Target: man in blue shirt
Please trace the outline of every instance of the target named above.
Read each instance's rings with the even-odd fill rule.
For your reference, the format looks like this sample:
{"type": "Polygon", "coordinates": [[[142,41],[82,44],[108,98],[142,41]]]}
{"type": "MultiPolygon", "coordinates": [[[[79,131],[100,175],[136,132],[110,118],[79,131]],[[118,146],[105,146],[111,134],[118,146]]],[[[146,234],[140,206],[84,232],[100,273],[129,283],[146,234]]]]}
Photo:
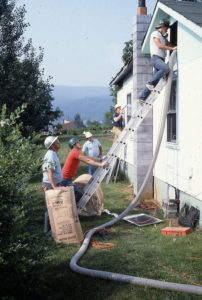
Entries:
{"type": "Polygon", "coordinates": [[[113,144],[115,142],[121,133],[123,129],[123,113],[121,109],[121,105],[117,104],[116,104],[114,108],[115,108],[115,113],[113,115],[113,126],[112,131],[114,134],[113,144]]]}
{"type": "MultiPolygon", "coordinates": [[[[48,136],[45,140],[44,144],[48,151],[47,152],[44,158],[44,162],[42,167],[43,171],[43,177],[42,186],[44,193],[46,190],[55,189],[61,189],[65,186],[63,176],[62,178],[62,173],[60,161],[58,154],[57,154],[61,146],[57,136],[48,136]]],[[[48,232],[50,228],[50,226],[48,212],[46,204],[46,200],[45,203],[44,224],[44,232],[48,232]]]]}
{"type": "MultiPolygon", "coordinates": [[[[101,144],[97,139],[93,138],[93,137],[92,133],[88,132],[84,132],[85,136],[85,137],[89,140],[85,142],[82,149],[82,154],[85,155],[92,157],[102,158],[102,148],[101,144]]],[[[90,165],[89,166],[89,174],[92,175],[93,175],[94,171],[94,166],[90,165]]]]}

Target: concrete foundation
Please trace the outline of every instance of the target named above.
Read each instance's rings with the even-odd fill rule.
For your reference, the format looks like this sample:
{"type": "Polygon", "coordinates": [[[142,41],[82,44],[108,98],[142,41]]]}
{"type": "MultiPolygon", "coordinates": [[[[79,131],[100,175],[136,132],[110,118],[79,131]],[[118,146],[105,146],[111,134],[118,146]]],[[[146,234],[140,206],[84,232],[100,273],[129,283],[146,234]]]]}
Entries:
{"type": "MultiPolygon", "coordinates": [[[[163,205],[163,202],[167,202],[169,197],[168,192],[168,188],[169,184],[165,182],[164,182],[158,178],[154,177],[154,197],[159,203],[163,205]]],[[[194,197],[189,195],[182,191],[180,191],[179,194],[180,206],[180,210],[184,205],[185,203],[190,206],[193,206],[199,210],[200,210],[200,216],[199,225],[202,229],[202,201],[194,197]]]]}

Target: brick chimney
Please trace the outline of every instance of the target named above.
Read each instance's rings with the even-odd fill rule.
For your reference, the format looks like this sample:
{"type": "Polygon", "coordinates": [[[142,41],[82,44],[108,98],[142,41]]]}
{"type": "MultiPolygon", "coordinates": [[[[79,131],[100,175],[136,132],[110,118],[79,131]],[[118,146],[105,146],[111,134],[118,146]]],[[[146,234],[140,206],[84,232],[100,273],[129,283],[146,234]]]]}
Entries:
{"type": "MultiPolygon", "coordinates": [[[[141,91],[142,91],[145,86],[145,83],[151,78],[152,74],[152,68],[150,60],[150,55],[142,54],[141,49],[142,41],[148,28],[151,19],[151,15],[147,15],[147,9],[145,6],[145,0],[139,0],[138,3],[139,5],[137,13],[134,20],[133,43],[133,100],[132,113],[134,116],[138,105],[137,100],[141,91]]],[[[134,177],[134,194],[138,195],[137,194],[145,178],[146,173],[151,162],[153,154],[153,131],[152,110],[144,120],[136,132],[134,136],[134,167],[133,171],[134,177]]],[[[151,176],[147,185],[140,199],[149,199],[153,197],[153,176],[151,176]]]]}
{"type": "Polygon", "coordinates": [[[147,15],[147,9],[145,5],[145,0],[138,0],[138,4],[137,15],[147,15]]]}

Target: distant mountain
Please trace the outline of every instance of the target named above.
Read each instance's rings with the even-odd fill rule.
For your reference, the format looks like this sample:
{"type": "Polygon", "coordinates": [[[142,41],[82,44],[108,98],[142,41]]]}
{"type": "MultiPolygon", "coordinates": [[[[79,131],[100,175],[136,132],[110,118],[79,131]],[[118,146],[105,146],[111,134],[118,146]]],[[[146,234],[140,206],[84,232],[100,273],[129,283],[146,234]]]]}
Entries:
{"type": "Polygon", "coordinates": [[[105,112],[109,111],[111,106],[113,105],[112,98],[109,94],[110,94],[109,88],[105,87],[78,87],[58,86],[54,87],[53,95],[54,99],[53,104],[54,108],[59,107],[63,111],[64,115],[61,119],[66,119],[72,121],[76,113],[80,114],[82,120],[99,121],[99,122],[103,121],[104,116],[105,112]]]}

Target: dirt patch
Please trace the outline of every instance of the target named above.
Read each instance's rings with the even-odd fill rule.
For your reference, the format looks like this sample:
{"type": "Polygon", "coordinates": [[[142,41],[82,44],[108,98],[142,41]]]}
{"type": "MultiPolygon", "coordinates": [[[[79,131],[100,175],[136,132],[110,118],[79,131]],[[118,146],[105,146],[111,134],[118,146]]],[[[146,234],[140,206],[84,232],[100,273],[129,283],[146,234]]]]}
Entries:
{"type": "Polygon", "coordinates": [[[131,202],[134,198],[134,193],[133,186],[129,185],[131,186],[127,186],[121,189],[121,193],[122,191],[125,195],[126,193],[126,200],[125,198],[124,202],[131,202]]]}
{"type": "Polygon", "coordinates": [[[167,223],[168,221],[168,226],[171,227],[180,227],[179,223],[178,222],[178,218],[174,218],[170,219],[166,219],[167,223]]]}

